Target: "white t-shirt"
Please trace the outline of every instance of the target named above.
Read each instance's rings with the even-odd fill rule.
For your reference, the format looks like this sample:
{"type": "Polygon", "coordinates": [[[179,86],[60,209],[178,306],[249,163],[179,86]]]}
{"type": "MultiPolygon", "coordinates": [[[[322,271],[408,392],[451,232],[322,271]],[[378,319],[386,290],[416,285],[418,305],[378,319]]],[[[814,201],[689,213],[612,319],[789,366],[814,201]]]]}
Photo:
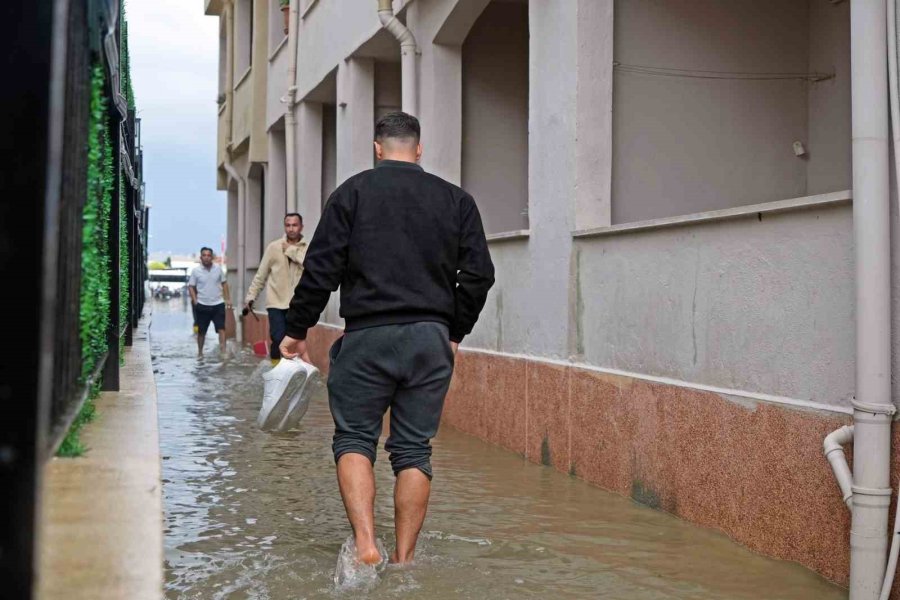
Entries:
{"type": "Polygon", "coordinates": [[[224,302],[222,285],[226,280],[225,274],[219,265],[214,264],[208,269],[202,265],[195,267],[191,273],[188,285],[196,288],[198,303],[209,306],[215,306],[224,302]]]}

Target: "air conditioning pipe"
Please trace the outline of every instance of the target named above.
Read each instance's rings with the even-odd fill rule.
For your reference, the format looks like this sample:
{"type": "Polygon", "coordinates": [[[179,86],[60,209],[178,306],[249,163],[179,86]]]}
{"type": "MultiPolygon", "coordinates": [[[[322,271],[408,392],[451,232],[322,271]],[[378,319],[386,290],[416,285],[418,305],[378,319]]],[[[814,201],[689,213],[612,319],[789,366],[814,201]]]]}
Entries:
{"type": "Polygon", "coordinates": [[[391,0],[378,0],[378,14],[382,24],[400,43],[401,55],[402,99],[402,111],[417,117],[418,112],[417,97],[417,82],[416,59],[418,48],[414,37],[410,31],[394,14],[391,0]]]}

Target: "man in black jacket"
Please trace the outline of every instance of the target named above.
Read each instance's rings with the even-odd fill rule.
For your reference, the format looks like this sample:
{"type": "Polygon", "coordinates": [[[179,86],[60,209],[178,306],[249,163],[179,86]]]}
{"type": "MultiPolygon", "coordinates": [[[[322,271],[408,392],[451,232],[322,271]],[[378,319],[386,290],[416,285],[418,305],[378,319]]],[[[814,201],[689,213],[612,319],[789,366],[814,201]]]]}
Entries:
{"type": "Polygon", "coordinates": [[[495,278],[480,215],[472,197],[462,189],[424,171],[418,164],[422,152],[418,119],[405,113],[391,113],[380,119],[375,128],[375,150],[379,166],[349,178],[330,196],[305,258],[303,275],[295,290],[287,318],[287,335],[281,345],[282,356],[309,359],[305,340],[308,328],[315,325],[333,290],[341,289],[341,315],[346,321],[345,334],[330,350],[329,401],[335,427],[333,446],[341,495],[351,524],[360,561],[373,565],[381,561],[374,534],[375,486],[373,468],[383,415],[390,408],[390,434],[385,445],[395,474],[395,522],[397,546],[390,560],[404,564],[412,560],[427,508],[432,474],[430,439],[436,434],[458,344],[472,330],[495,278]]]}

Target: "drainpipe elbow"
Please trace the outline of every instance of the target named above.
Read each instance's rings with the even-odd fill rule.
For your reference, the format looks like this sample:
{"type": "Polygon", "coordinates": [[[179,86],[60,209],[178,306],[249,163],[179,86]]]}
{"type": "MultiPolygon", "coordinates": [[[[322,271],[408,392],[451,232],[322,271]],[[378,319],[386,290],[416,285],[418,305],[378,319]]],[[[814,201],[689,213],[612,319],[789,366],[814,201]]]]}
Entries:
{"type": "Polygon", "coordinates": [[[826,457],[832,452],[840,450],[843,451],[843,446],[849,443],[853,440],[854,428],[851,424],[851,426],[843,426],[827,435],[824,439],[823,444],[824,453],[826,457]]]}
{"type": "Polygon", "coordinates": [[[398,41],[403,50],[407,50],[411,49],[415,52],[416,42],[414,37],[410,31],[394,14],[388,3],[388,8],[384,9],[379,6],[378,15],[383,27],[389,31],[398,41]]]}
{"type": "Polygon", "coordinates": [[[846,459],[843,446],[853,441],[854,426],[844,426],[827,435],[823,442],[823,451],[831,466],[842,494],[842,498],[848,508],[852,510],[853,484],[852,474],[846,459]]]}

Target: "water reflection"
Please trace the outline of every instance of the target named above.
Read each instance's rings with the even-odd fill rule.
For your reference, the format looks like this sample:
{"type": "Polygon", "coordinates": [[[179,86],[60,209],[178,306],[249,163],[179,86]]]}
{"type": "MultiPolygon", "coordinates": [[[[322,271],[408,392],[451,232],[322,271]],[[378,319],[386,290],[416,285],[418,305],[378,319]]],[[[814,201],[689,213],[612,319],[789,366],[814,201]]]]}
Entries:
{"type": "MultiPolygon", "coordinates": [[[[267,362],[235,349],[224,360],[214,352],[197,359],[189,311],[181,302],[155,303],[151,333],[159,401],[166,519],[167,598],[177,599],[228,599],[293,600],[319,598],[502,599],[506,598],[715,599],[844,599],[847,593],[797,565],[763,558],[734,544],[724,536],[643,507],[449,429],[443,429],[435,445],[435,485],[416,568],[387,570],[376,587],[368,592],[337,593],[331,584],[337,553],[349,530],[335,484],[330,446],[332,426],[326,405],[312,405],[297,432],[267,435],[254,427],[267,362]]],[[[378,532],[389,548],[393,544],[391,490],[392,478],[386,456],[379,456],[376,472],[380,493],[377,505],[378,532]]]]}

